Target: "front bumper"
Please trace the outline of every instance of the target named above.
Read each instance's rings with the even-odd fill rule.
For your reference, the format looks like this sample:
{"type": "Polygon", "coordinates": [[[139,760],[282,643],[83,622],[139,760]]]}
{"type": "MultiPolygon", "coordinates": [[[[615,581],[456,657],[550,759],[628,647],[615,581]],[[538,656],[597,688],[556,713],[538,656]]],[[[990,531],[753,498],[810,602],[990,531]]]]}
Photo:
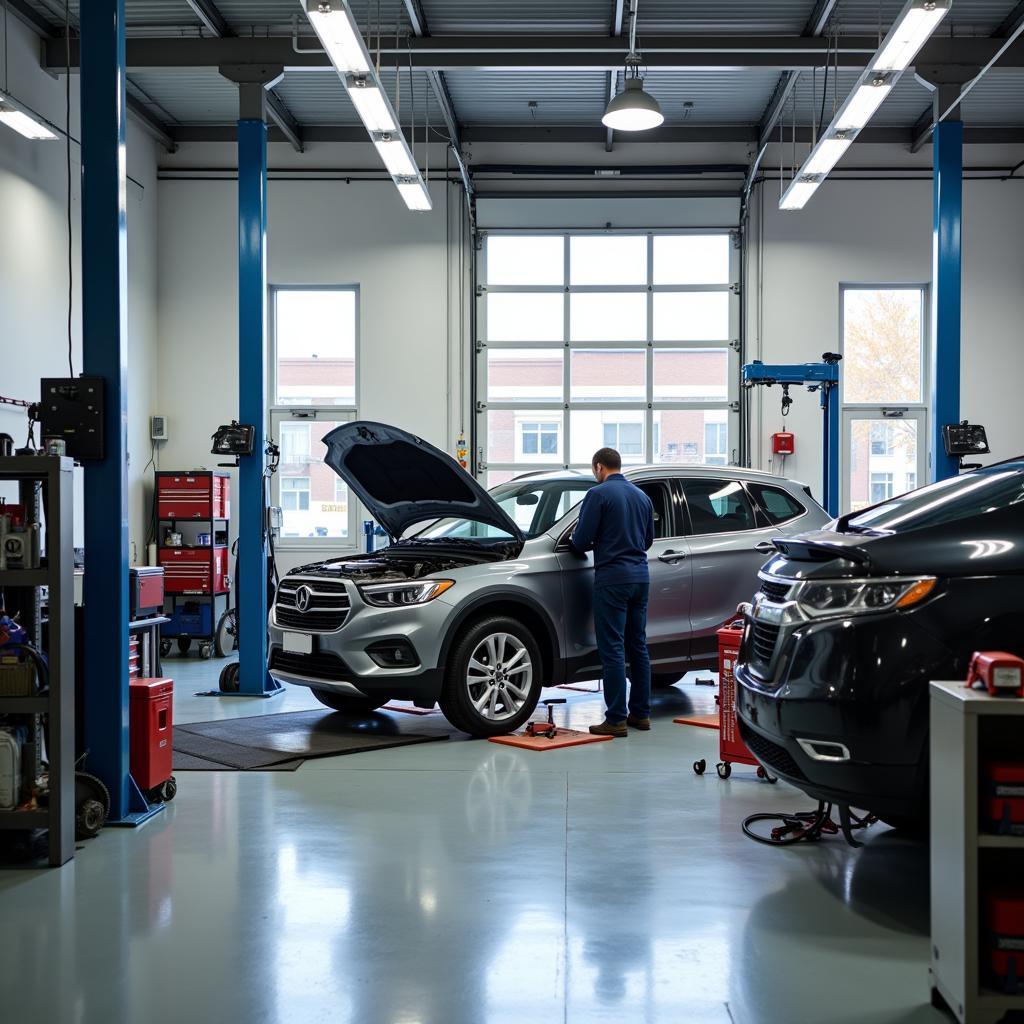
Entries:
{"type": "MultiPolygon", "coordinates": [[[[443,643],[456,609],[441,597],[421,605],[393,608],[380,608],[366,604],[352,581],[345,581],[350,606],[340,627],[333,629],[300,629],[302,618],[290,615],[287,630],[278,624],[276,603],[270,614],[268,626],[269,673],[280,682],[320,689],[347,696],[411,700],[431,707],[437,701],[443,680],[443,643]],[[375,644],[399,640],[407,642],[415,653],[416,666],[387,669],[376,663],[366,650],[375,644]],[[298,654],[285,650],[284,634],[299,632],[312,636],[312,654],[298,654]]],[[[314,587],[315,577],[302,577],[314,587]]]]}
{"type": "Polygon", "coordinates": [[[851,805],[877,813],[903,816],[919,813],[927,791],[928,680],[946,677],[955,658],[927,626],[927,608],[916,611],[810,622],[780,632],[768,679],[754,673],[752,664],[765,664],[754,651],[754,621],[748,618],[736,669],[736,706],[741,734],[748,746],[770,771],[814,798],[851,805]],[[848,751],[848,760],[819,760],[809,754],[806,741],[842,744],[848,751]]]}

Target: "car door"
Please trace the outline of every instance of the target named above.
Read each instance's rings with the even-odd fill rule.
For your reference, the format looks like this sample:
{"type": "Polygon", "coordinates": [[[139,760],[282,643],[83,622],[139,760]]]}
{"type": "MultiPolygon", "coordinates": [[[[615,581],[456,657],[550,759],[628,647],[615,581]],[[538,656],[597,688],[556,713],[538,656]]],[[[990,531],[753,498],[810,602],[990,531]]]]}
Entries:
{"type": "MultiPolygon", "coordinates": [[[[658,665],[687,658],[689,651],[689,623],[690,577],[687,542],[682,535],[685,520],[681,517],[681,500],[666,480],[655,479],[636,482],[651,499],[655,509],[655,541],[647,556],[651,579],[647,632],[653,667],[657,672],[658,665]]],[[[565,542],[572,529],[565,530],[557,551],[562,576],[564,633],[568,676],[600,676],[600,669],[593,619],[593,553],[582,559],[572,553],[565,542]]]]}
{"type": "Polygon", "coordinates": [[[741,481],[722,478],[694,477],[680,480],[688,523],[688,539],[692,594],[690,605],[691,641],[691,658],[696,661],[711,660],[717,653],[717,630],[734,618],[738,604],[751,600],[759,586],[757,573],[768,557],[770,541],[780,533],[755,511],[741,481]]]}

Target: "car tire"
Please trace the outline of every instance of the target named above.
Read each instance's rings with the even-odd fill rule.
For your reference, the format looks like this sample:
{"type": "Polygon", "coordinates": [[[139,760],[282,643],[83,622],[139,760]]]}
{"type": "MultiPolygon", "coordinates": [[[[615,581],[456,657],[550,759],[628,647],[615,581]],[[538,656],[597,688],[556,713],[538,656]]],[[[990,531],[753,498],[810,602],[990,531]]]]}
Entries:
{"type": "Polygon", "coordinates": [[[531,631],[519,621],[505,616],[493,616],[471,624],[458,635],[450,655],[439,702],[443,714],[454,727],[475,737],[482,738],[507,734],[519,728],[533,713],[541,693],[543,667],[539,646],[531,631]],[[487,694],[491,694],[490,713],[477,707],[487,694]],[[492,674],[492,662],[497,666],[492,674]]]}
{"type": "Polygon", "coordinates": [[[322,689],[313,688],[312,691],[315,697],[324,705],[334,711],[355,715],[365,715],[375,711],[387,703],[390,698],[360,697],[345,695],[322,689]]]}
{"type": "Polygon", "coordinates": [[[652,673],[651,680],[652,689],[666,689],[671,687],[682,679],[682,673],[677,673],[669,672],[667,673],[652,673]]]}

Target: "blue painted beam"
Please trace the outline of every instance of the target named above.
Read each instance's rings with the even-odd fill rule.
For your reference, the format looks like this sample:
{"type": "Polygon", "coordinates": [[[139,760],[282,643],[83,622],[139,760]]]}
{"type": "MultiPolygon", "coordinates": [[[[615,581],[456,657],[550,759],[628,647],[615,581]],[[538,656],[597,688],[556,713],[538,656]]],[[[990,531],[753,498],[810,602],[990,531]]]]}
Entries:
{"type": "Polygon", "coordinates": [[[946,455],[942,438],[942,426],[960,422],[961,354],[961,291],[962,287],[961,252],[963,153],[963,123],[958,120],[945,120],[936,125],[933,136],[933,264],[931,298],[931,354],[932,378],[930,410],[932,468],[931,479],[937,481],[956,476],[959,471],[959,459],[946,455]]]}
{"type": "Polygon", "coordinates": [[[264,481],[267,395],[266,349],[267,295],[266,256],[267,163],[267,126],[264,120],[242,118],[238,123],[239,331],[239,422],[256,426],[253,455],[239,458],[239,557],[240,592],[237,597],[239,613],[239,695],[265,696],[282,689],[268,674],[266,625],[268,612],[267,575],[268,545],[265,527],[266,494],[264,481]]]}
{"type": "Polygon", "coordinates": [[[86,568],[83,584],[84,616],[82,698],[84,735],[81,746],[89,752],[84,768],[101,778],[111,794],[109,824],[138,824],[160,808],[150,808],[129,775],[128,565],[129,555],[127,464],[127,291],[126,126],[124,0],[90,0],[81,10],[81,72],[82,324],[84,373],[104,378],[104,458],[86,462],[84,503],[86,568]]]}

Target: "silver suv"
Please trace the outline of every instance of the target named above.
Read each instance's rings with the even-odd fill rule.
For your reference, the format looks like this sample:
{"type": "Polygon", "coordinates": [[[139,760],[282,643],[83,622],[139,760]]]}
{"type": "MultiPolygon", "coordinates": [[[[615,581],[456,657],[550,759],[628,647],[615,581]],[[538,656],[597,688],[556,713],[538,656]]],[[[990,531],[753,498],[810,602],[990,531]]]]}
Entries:
{"type": "MultiPolygon", "coordinates": [[[[283,682],[309,687],[331,709],[363,714],[397,698],[428,708],[438,704],[453,726],[480,737],[512,732],[530,717],[543,687],[601,677],[591,610],[593,559],[576,557],[567,544],[582,499],[595,480],[574,471],[528,474],[487,492],[449,456],[400,428],[363,421],[343,424],[325,436],[326,460],[392,538],[390,546],[371,554],[342,557],[294,569],[281,580],[270,616],[270,674],[283,682]]],[[[716,665],[716,632],[758,588],[757,573],[775,537],[819,528],[830,519],[801,483],[767,474],[727,467],[664,465],[627,468],[626,475],[652,499],[657,537],[649,553],[651,580],[648,631],[654,686],[669,686],[688,670],[716,665]]]]}

